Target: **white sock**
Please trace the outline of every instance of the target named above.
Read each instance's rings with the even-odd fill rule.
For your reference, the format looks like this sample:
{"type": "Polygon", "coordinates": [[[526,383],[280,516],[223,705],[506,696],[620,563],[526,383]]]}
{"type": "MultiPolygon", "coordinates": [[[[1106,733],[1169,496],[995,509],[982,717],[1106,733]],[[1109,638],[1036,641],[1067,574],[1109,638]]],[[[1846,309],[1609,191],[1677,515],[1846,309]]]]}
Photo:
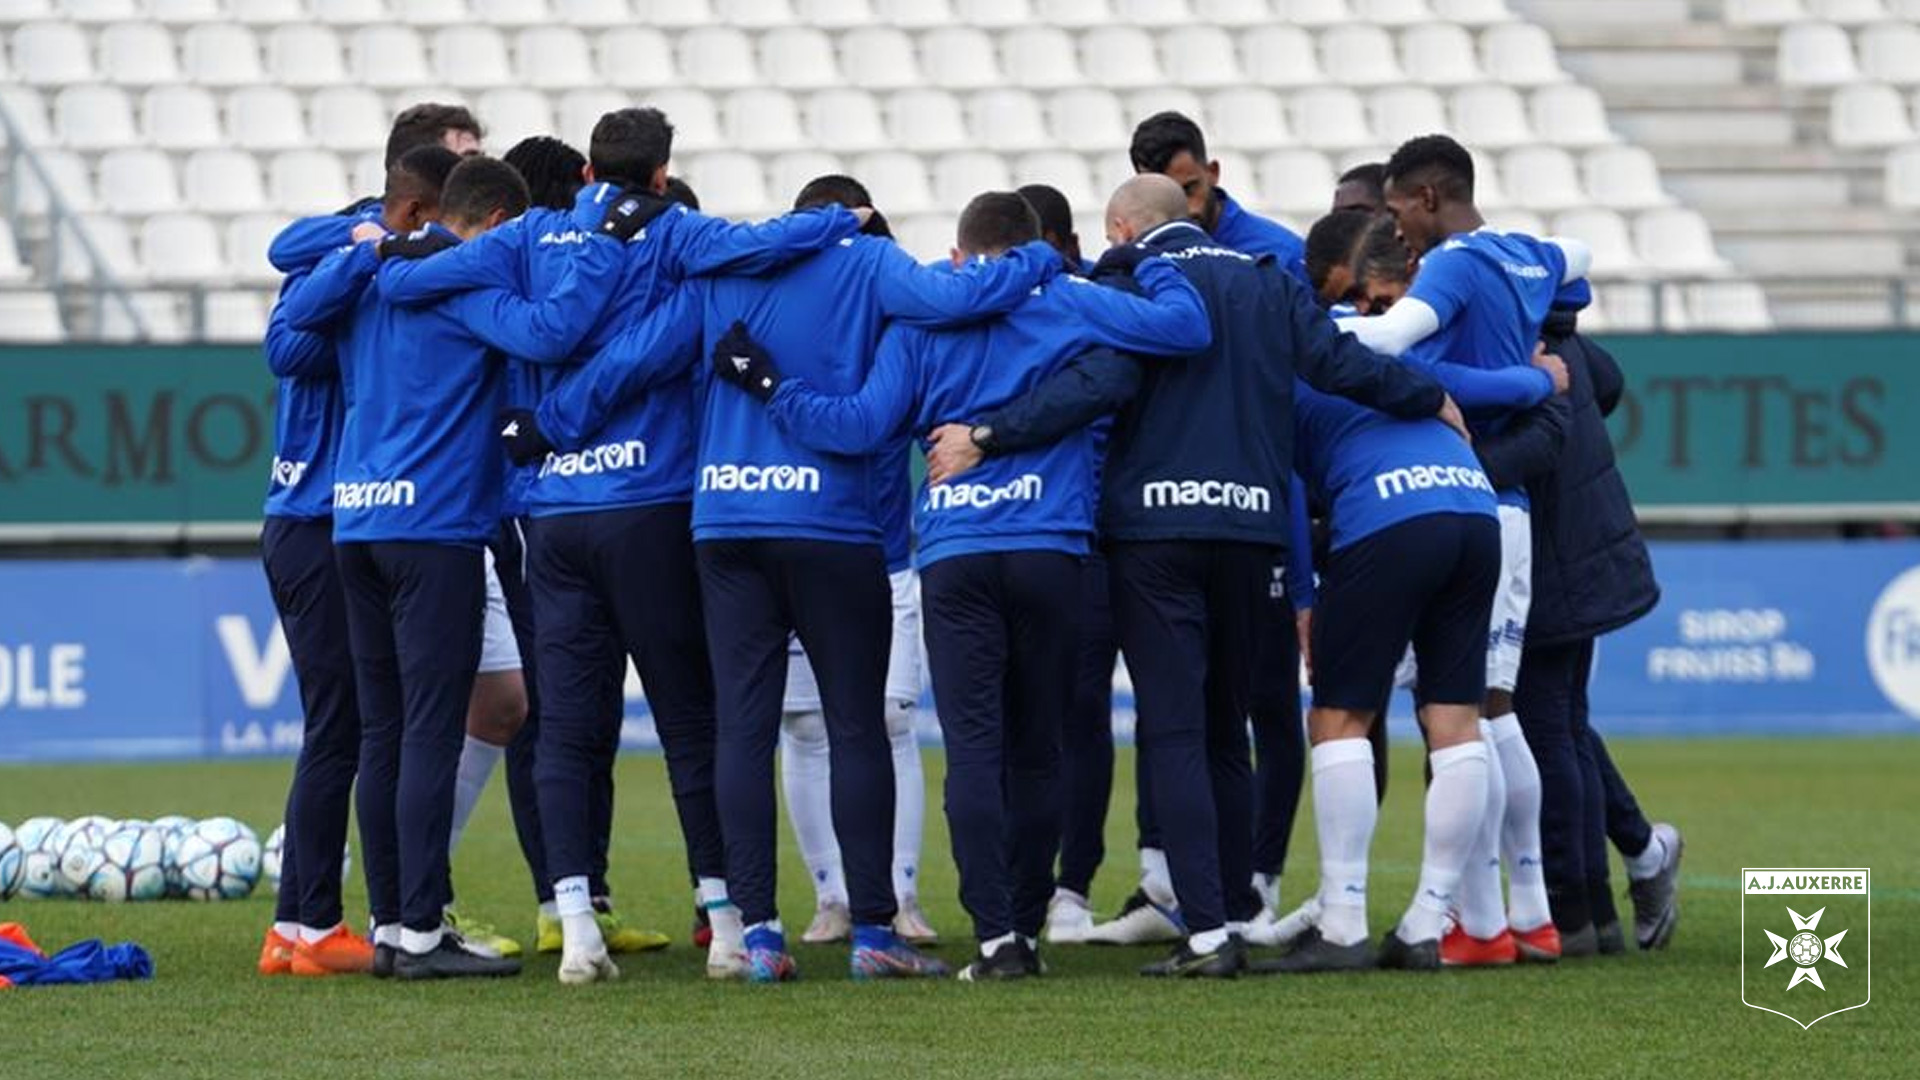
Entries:
{"type": "Polygon", "coordinates": [[[578,875],[557,880],[554,885],[554,903],[562,921],[563,937],[563,951],[568,954],[597,954],[605,951],[604,940],[595,917],[586,876],[578,875]]]}
{"type": "Polygon", "coordinates": [[[452,822],[449,840],[449,853],[456,851],[465,828],[483,793],[497,764],[502,760],[505,749],[468,735],[465,739],[455,778],[455,793],[452,822]]]}
{"type": "Polygon", "coordinates": [[[1638,855],[1630,856],[1622,855],[1630,880],[1644,880],[1655,876],[1664,865],[1667,855],[1666,848],[1658,833],[1650,833],[1649,841],[1645,849],[1638,855]]]}
{"type": "Polygon", "coordinates": [[[402,930],[399,924],[375,925],[373,932],[373,940],[376,946],[381,945],[396,948],[400,947],[402,930]]]}
{"type": "Polygon", "coordinates": [[[726,883],[723,879],[700,878],[697,887],[697,896],[708,917],[716,941],[731,942],[736,948],[743,937],[744,931],[739,908],[731,903],[726,883]]]}
{"type": "Polygon", "coordinates": [[[1551,921],[1552,914],[1544,880],[1540,828],[1542,786],[1538,768],[1516,715],[1508,713],[1488,723],[1506,788],[1505,810],[1502,824],[1501,851],[1509,876],[1508,922],[1517,931],[1533,930],[1551,921]]]}
{"type": "Polygon", "coordinates": [[[299,934],[300,940],[308,944],[315,944],[332,934],[344,924],[338,924],[322,929],[307,927],[303,925],[299,927],[299,934]]]}
{"type": "Polygon", "coordinates": [[[1321,864],[1319,932],[1333,945],[1352,945],[1368,939],[1366,896],[1369,848],[1378,817],[1371,742],[1363,737],[1328,741],[1312,747],[1310,754],[1315,818],[1321,864]]]}
{"type": "Polygon", "coordinates": [[[1482,719],[1480,726],[1488,757],[1488,782],[1486,802],[1473,849],[1465,868],[1458,891],[1457,908],[1460,926],[1470,936],[1485,939],[1497,936],[1508,925],[1500,871],[1500,839],[1506,812],[1506,798],[1504,776],[1499,755],[1494,751],[1487,722],[1482,719]]]}
{"type": "Polygon", "coordinates": [[[298,941],[301,933],[302,926],[296,922],[276,921],[272,924],[273,933],[290,942],[298,941]]]}
{"type": "Polygon", "coordinates": [[[1164,850],[1142,847],[1139,852],[1141,867],[1141,887],[1149,899],[1162,906],[1171,908],[1178,904],[1164,850]]]}
{"type": "Polygon", "coordinates": [[[1265,908],[1276,911],[1279,909],[1280,875],[1255,872],[1252,883],[1265,908]]]}
{"type": "Polygon", "coordinates": [[[981,957],[989,957],[1002,946],[1011,944],[1018,940],[1018,935],[1011,932],[996,938],[980,942],[979,948],[981,957]]]}
{"type": "Polygon", "coordinates": [[[911,703],[888,701],[886,709],[896,788],[892,875],[896,899],[903,902],[917,897],[917,875],[922,842],[925,807],[925,784],[922,758],[913,724],[911,703]]]}
{"type": "Polygon", "coordinates": [[[1464,869],[1478,836],[1480,822],[1485,814],[1490,756],[1484,743],[1476,741],[1431,752],[1433,780],[1426,793],[1423,855],[1420,878],[1413,901],[1399,923],[1398,934],[1408,944],[1437,939],[1444,933],[1446,919],[1454,905],[1464,869]]]}
{"type": "Polygon", "coordinates": [[[429,931],[417,931],[401,927],[399,947],[407,953],[419,956],[432,952],[440,945],[444,934],[443,928],[438,927],[429,931]]]}
{"type": "Polygon", "coordinates": [[[783,788],[789,814],[803,858],[813,882],[818,906],[849,903],[839,847],[832,823],[829,745],[825,735],[824,721],[817,712],[793,718],[783,724],[781,738],[781,767],[783,788]]]}
{"type": "Polygon", "coordinates": [[[1230,935],[1230,931],[1225,925],[1216,929],[1192,934],[1189,938],[1189,948],[1197,954],[1205,954],[1220,948],[1225,945],[1230,935]]]}
{"type": "Polygon", "coordinates": [[[1090,904],[1087,897],[1077,892],[1057,886],[1051,903],[1065,903],[1074,905],[1084,909],[1090,909],[1090,904]]]}

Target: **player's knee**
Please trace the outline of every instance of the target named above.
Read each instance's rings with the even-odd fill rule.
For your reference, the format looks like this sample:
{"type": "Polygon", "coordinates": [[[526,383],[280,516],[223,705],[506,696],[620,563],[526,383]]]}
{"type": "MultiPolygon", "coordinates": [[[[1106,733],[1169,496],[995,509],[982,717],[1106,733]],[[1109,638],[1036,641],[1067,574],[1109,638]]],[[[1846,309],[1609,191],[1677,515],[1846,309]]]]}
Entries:
{"type": "Polygon", "coordinates": [[[527,719],[529,706],[524,682],[519,671],[485,673],[476,678],[468,712],[467,735],[493,745],[504,746],[513,740],[527,719]]]}

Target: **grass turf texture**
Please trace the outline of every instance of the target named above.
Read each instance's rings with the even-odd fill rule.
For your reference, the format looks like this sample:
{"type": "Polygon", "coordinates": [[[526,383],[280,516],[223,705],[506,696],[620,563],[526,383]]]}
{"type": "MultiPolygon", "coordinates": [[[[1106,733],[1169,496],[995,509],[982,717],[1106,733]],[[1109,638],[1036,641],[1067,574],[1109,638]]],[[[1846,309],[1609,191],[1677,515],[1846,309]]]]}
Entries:
{"type": "MultiPolygon", "coordinates": [[[[703,955],[685,944],[691,909],[680,844],[657,756],[621,762],[612,881],[626,919],[672,932],[676,945],[662,954],[621,958],[622,981],[583,989],[557,985],[554,957],[535,957],[518,980],[407,986],[361,978],[261,979],[251,969],[273,907],[263,889],[245,902],[106,905],[76,901],[0,904],[0,920],[22,920],[46,948],[91,936],[142,941],[156,957],[154,982],[0,994],[0,1074],[15,1080],[43,1077],[526,1077],[530,1076],[1235,1077],[1262,1075],[1687,1077],[1776,1075],[1812,1066],[1821,1077],[1913,1075],[1920,1056],[1920,849],[1919,740],[1621,741],[1614,750],[1650,814],[1676,821],[1686,833],[1682,927],[1670,951],[1516,970],[1248,979],[1232,983],[1158,983],[1133,974],[1160,949],[1051,948],[1047,980],[1019,985],[851,984],[842,947],[797,949],[804,982],[780,988],[714,984],[703,978],[703,955]],[[1867,864],[1875,871],[1873,1004],[1811,1028],[1741,1005],[1739,867],[1867,864]]],[[[280,762],[0,769],[0,821],[43,815],[239,815],[264,836],[280,819],[289,764],[280,762]]],[[[462,909],[531,941],[533,908],[497,777],[458,855],[462,909]]],[[[1373,932],[1387,930],[1412,889],[1418,855],[1420,765],[1412,747],[1395,746],[1391,792],[1374,850],[1373,932]]],[[[970,950],[939,808],[939,754],[929,753],[930,807],[922,898],[952,961],[970,950]]],[[[1130,754],[1124,752],[1096,905],[1104,916],[1132,886],[1130,754]]],[[[808,882],[790,842],[783,854],[783,907],[796,939],[812,908],[808,882]]],[[[1311,820],[1300,820],[1284,899],[1290,907],[1316,878],[1311,820]]],[[[356,860],[348,917],[365,918],[356,860]]]]}

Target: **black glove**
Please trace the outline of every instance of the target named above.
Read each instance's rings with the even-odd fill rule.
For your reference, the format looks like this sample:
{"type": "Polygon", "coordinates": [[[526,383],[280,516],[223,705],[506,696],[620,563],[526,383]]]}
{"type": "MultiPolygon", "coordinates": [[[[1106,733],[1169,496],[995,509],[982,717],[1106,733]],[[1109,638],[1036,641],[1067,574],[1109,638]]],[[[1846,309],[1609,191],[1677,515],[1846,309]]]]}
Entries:
{"type": "Polygon", "coordinates": [[[377,252],[381,258],[398,258],[415,259],[424,258],[459,244],[459,239],[445,232],[427,228],[423,228],[404,236],[388,235],[377,243],[377,252]]]}
{"type": "Polygon", "coordinates": [[[630,188],[623,191],[607,210],[597,231],[622,242],[630,240],[656,218],[674,206],[673,202],[645,189],[630,188]]]}
{"type": "Polygon", "coordinates": [[[752,339],[743,323],[736,321],[716,344],[710,361],[718,378],[734,384],[763,402],[770,400],[783,378],[765,349],[752,339]]]}
{"type": "Polygon", "coordinates": [[[861,234],[888,239],[894,239],[894,235],[886,218],[878,209],[870,207],[872,213],[869,219],[859,230],[861,234]]]}
{"type": "Polygon", "coordinates": [[[1099,260],[1095,267],[1093,276],[1097,278],[1105,276],[1123,274],[1131,276],[1139,264],[1156,255],[1138,244],[1123,244],[1108,249],[1099,260]]]}
{"type": "Polygon", "coordinates": [[[510,460],[517,466],[526,466],[545,459],[555,449],[539,428],[535,412],[527,409],[507,409],[498,414],[499,432],[510,460]]]}

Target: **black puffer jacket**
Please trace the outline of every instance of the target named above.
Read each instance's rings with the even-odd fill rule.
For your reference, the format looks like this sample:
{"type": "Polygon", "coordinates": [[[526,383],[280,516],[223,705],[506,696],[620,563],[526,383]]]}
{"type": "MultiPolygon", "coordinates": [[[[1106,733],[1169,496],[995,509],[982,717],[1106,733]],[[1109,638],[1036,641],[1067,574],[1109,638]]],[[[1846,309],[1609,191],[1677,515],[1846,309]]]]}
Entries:
{"type": "Polygon", "coordinates": [[[1552,470],[1530,478],[1526,484],[1532,502],[1533,592],[1527,635],[1528,644],[1554,645],[1596,637],[1637,620],[1655,606],[1660,594],[1604,419],[1620,401],[1625,381],[1619,367],[1605,350],[1577,332],[1575,310],[1555,308],[1541,330],[1548,350],[1564,358],[1570,374],[1564,441],[1552,470]]]}

